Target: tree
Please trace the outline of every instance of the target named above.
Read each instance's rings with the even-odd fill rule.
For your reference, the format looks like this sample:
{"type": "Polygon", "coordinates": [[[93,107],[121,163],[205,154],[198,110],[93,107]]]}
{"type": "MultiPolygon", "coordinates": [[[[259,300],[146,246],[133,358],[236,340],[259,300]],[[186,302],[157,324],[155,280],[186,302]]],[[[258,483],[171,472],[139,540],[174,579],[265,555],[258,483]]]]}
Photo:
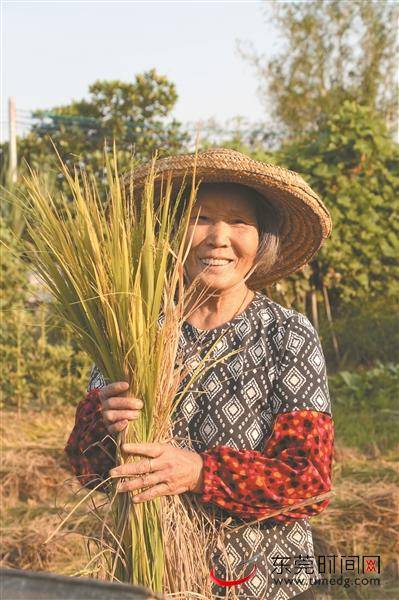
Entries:
{"type": "MultiPolygon", "coordinates": [[[[55,107],[49,111],[41,110],[34,111],[34,117],[38,119],[27,136],[18,140],[20,168],[25,162],[43,172],[47,170],[59,173],[59,163],[49,138],[53,140],[62,159],[69,167],[73,165],[82,166],[93,172],[101,179],[104,174],[104,141],[110,147],[115,138],[118,150],[118,159],[121,170],[131,167],[132,151],[137,162],[149,160],[156,148],[162,154],[178,152],[187,139],[187,134],[182,131],[180,123],[170,116],[177,100],[176,86],[153,69],[137,76],[132,84],[117,80],[107,81],[95,81],[89,88],[89,100],[72,101],[69,105],[55,107]]],[[[8,150],[8,144],[3,144],[2,153],[6,157],[8,150]]]]}
{"type": "Polygon", "coordinates": [[[397,86],[396,82],[397,48],[397,23],[399,16],[399,6],[386,0],[354,0],[347,2],[336,0],[312,0],[305,2],[266,2],[265,13],[268,23],[273,19],[282,34],[283,49],[271,59],[260,55],[251,45],[247,51],[241,43],[239,49],[242,56],[254,66],[260,80],[259,91],[267,109],[272,105],[273,117],[291,139],[304,130],[313,129],[322,115],[335,113],[346,99],[371,107],[382,115],[393,134],[397,120],[397,86]]]}
{"type": "Polygon", "coordinates": [[[332,289],[334,304],[343,303],[364,302],[378,298],[398,298],[399,292],[399,147],[390,137],[384,122],[371,108],[360,106],[353,102],[345,101],[339,111],[320,122],[318,128],[304,134],[296,141],[285,144],[280,151],[279,163],[302,174],[324,201],[331,213],[333,222],[333,231],[331,237],[310,263],[310,280],[314,287],[322,293],[327,288],[332,289]]]}

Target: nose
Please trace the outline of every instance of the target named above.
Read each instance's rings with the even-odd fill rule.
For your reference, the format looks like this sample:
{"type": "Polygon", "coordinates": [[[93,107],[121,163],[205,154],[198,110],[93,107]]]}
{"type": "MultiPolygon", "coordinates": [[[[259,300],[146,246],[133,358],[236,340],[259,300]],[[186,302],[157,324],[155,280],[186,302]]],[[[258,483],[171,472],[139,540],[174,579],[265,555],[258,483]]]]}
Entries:
{"type": "Polygon", "coordinates": [[[225,247],[230,245],[230,227],[226,222],[222,221],[218,221],[213,223],[209,228],[207,234],[207,244],[213,247],[225,247]]]}

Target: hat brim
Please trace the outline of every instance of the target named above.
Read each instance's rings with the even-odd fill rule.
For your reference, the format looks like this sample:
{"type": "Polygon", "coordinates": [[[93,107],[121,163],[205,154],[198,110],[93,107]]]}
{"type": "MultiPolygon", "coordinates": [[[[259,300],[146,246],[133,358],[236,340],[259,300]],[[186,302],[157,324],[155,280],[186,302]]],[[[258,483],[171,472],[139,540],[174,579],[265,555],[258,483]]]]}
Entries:
{"type": "MultiPolygon", "coordinates": [[[[285,168],[255,160],[237,151],[222,148],[218,149],[214,148],[203,152],[167,157],[155,161],[155,181],[158,186],[168,175],[172,177],[173,187],[180,187],[183,180],[187,183],[191,182],[194,172],[196,183],[214,182],[237,183],[255,189],[279,213],[280,223],[280,252],[276,263],[268,272],[262,271],[262,262],[247,281],[248,286],[254,289],[260,289],[277,281],[303,268],[312,258],[331,234],[332,224],[330,214],[322,201],[299,174],[285,168]]],[[[141,190],[151,168],[151,163],[147,163],[134,170],[133,177],[134,193],[141,190]]],[[[125,174],[122,179],[126,184],[132,174],[125,174]]]]}

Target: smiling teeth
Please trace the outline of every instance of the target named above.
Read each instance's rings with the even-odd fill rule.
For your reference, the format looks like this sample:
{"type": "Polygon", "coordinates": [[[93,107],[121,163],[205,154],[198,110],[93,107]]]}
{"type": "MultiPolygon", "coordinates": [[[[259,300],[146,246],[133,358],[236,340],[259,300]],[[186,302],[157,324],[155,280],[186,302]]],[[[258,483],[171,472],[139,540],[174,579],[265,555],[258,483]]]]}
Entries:
{"type": "Polygon", "coordinates": [[[220,259],[201,259],[201,263],[202,261],[205,265],[220,266],[229,264],[232,261],[220,259]]]}

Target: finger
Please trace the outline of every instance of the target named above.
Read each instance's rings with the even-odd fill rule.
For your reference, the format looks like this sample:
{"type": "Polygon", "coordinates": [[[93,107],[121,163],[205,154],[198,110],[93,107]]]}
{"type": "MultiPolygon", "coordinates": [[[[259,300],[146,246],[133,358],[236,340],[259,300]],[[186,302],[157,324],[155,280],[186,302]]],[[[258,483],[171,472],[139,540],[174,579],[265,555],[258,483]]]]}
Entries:
{"type": "Polygon", "coordinates": [[[138,503],[150,500],[155,498],[159,496],[169,495],[173,495],[170,489],[166,483],[161,483],[154,486],[144,492],[139,493],[133,497],[133,502],[138,503]]]}
{"type": "Polygon", "coordinates": [[[112,434],[113,433],[117,433],[124,430],[128,424],[128,421],[126,420],[122,420],[124,421],[119,421],[116,423],[107,427],[108,432],[112,434]]]}
{"type": "Polygon", "coordinates": [[[103,418],[106,423],[111,424],[121,420],[133,420],[139,418],[141,411],[137,410],[133,411],[129,410],[118,410],[114,411],[103,411],[103,418]]]}
{"type": "Polygon", "coordinates": [[[128,390],[129,386],[128,382],[122,381],[117,381],[119,382],[114,382],[102,388],[100,394],[101,394],[101,398],[108,398],[112,396],[117,395],[128,390]]]}
{"type": "Polygon", "coordinates": [[[144,404],[142,400],[138,398],[132,397],[112,397],[102,400],[102,410],[112,410],[119,409],[132,410],[139,409],[143,408],[144,404]]]}
{"type": "Polygon", "coordinates": [[[165,450],[168,445],[155,442],[153,443],[124,443],[122,446],[122,451],[128,453],[151,457],[159,457],[165,450]]]}
{"type": "Polygon", "coordinates": [[[162,477],[158,474],[146,474],[127,481],[120,482],[120,484],[117,488],[118,492],[132,491],[156,485],[162,481],[162,477]]]}
{"type": "MultiPolygon", "coordinates": [[[[132,463],[128,462],[113,468],[109,472],[110,477],[128,477],[132,476],[145,474],[151,472],[160,471],[161,469],[165,469],[165,466],[155,459],[151,460],[151,471],[149,471],[149,465],[148,458],[132,463]]],[[[164,474],[165,477],[165,471],[164,474]]]]}

